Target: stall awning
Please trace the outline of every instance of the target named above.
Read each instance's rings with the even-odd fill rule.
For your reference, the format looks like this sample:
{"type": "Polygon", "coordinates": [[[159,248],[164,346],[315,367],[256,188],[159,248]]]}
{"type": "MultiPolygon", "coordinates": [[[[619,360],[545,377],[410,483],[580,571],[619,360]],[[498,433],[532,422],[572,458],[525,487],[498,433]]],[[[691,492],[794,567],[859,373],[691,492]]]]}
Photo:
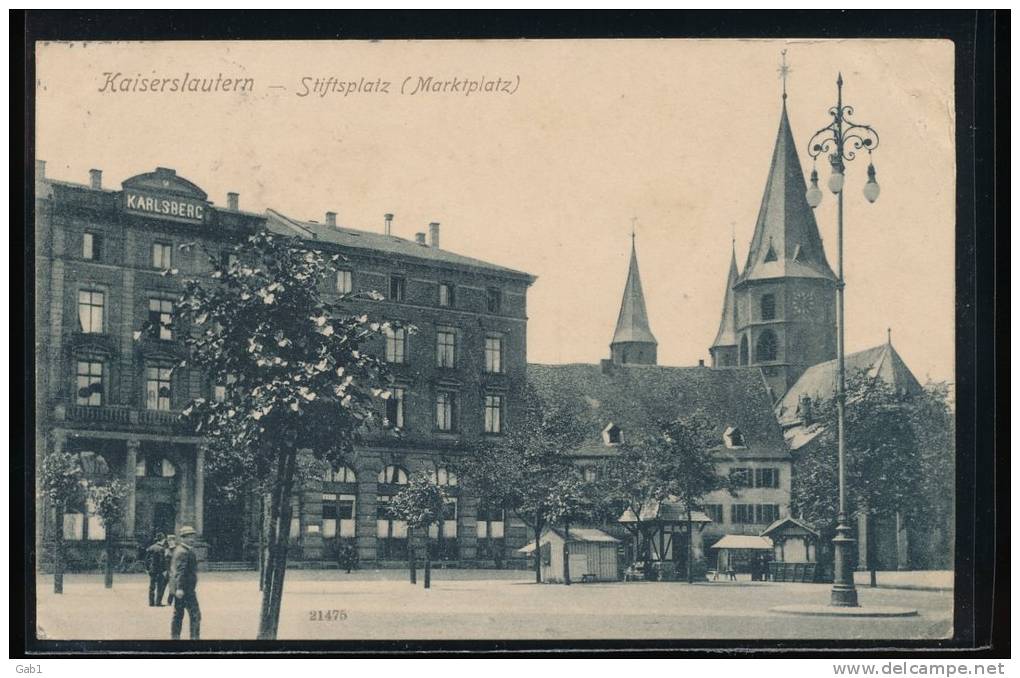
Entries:
{"type": "Polygon", "coordinates": [[[771,540],[765,537],[749,535],[725,535],[709,548],[714,549],[739,549],[770,550],[774,547],[771,540]]]}

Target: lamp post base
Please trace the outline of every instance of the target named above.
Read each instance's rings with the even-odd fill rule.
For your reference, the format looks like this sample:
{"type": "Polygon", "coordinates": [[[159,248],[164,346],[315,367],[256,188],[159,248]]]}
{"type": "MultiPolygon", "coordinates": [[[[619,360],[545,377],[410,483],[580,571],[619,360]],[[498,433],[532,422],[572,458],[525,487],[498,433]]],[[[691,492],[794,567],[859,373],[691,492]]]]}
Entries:
{"type": "Polygon", "coordinates": [[[845,516],[841,514],[838,519],[837,534],[833,540],[834,550],[834,583],[831,593],[831,605],[835,607],[859,607],[858,598],[853,578],[853,568],[851,560],[854,546],[856,542],[852,535],[851,528],[846,524],[845,516]]]}

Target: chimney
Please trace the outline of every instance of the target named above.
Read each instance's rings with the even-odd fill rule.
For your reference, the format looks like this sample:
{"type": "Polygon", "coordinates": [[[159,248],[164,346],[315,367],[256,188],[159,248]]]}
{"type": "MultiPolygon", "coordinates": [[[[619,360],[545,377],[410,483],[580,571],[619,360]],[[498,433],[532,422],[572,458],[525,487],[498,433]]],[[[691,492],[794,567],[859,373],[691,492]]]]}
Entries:
{"type": "Polygon", "coordinates": [[[89,173],[90,177],[90,187],[95,190],[100,190],[102,187],[102,170],[98,169],[90,169],[89,173]]]}
{"type": "Polygon", "coordinates": [[[440,240],[440,234],[439,230],[440,224],[437,222],[431,222],[429,225],[429,245],[434,248],[439,248],[440,240]]]}
{"type": "Polygon", "coordinates": [[[812,401],[810,396],[806,394],[802,394],[799,399],[799,408],[803,425],[809,425],[813,423],[812,401]]]}
{"type": "Polygon", "coordinates": [[[384,216],[384,235],[391,235],[392,227],[392,222],[394,215],[391,213],[385,213],[384,216]]]}
{"type": "Polygon", "coordinates": [[[233,210],[239,210],[239,194],[235,192],[227,192],[227,205],[228,209],[233,210]]]}
{"type": "Polygon", "coordinates": [[[46,160],[36,160],[36,179],[39,180],[45,179],[46,175],[45,169],[46,169],[46,160]]]}
{"type": "Polygon", "coordinates": [[[416,242],[420,245],[426,245],[426,234],[422,232],[415,233],[415,238],[416,242]]]}
{"type": "Polygon", "coordinates": [[[337,224],[337,219],[336,221],[337,214],[336,212],[328,211],[325,215],[325,221],[326,225],[336,228],[337,224]]]}

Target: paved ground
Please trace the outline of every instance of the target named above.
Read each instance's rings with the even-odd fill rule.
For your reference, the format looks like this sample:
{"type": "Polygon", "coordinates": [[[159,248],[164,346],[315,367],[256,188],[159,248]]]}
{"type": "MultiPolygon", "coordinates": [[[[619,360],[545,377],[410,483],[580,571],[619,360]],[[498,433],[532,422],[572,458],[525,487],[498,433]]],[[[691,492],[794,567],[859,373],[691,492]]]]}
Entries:
{"type": "MultiPolygon", "coordinates": [[[[830,589],[825,585],[738,581],[695,584],[638,582],[573,585],[535,585],[530,572],[445,570],[435,572],[432,590],[411,586],[402,571],[361,571],[349,575],[335,571],[291,571],[287,576],[279,638],[284,639],[512,639],[657,638],[866,639],[943,638],[952,635],[952,592],[861,588],[861,604],[904,606],[919,609],[919,616],[902,619],[851,619],[798,617],[769,612],[773,606],[827,602],[830,589]]],[[[117,575],[114,590],[104,590],[100,575],[67,575],[63,596],[53,595],[51,575],[38,578],[38,620],[40,635],[54,639],[168,639],[170,608],[149,608],[146,601],[147,579],[144,575],[117,575]]],[[[252,639],[255,635],[260,600],[255,573],[203,573],[199,584],[203,639],[252,639]]]]}

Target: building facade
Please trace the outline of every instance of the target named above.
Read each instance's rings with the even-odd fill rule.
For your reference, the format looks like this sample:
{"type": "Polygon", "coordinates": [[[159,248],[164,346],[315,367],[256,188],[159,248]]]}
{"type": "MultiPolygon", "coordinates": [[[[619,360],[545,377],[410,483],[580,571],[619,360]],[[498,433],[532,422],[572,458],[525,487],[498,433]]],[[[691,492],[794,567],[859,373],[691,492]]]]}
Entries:
{"type": "MultiPolygon", "coordinates": [[[[240,211],[238,194],[228,194],[225,208],[215,205],[201,188],[165,167],[127,179],[116,191],[102,187],[101,173],[94,169],[87,185],[48,179],[40,162],[36,179],[36,362],[37,462],[52,449],[103,457],[102,469],[128,483],[127,513],[117,541],[124,552],[189,523],[199,532],[201,549],[211,561],[253,561],[257,552],[257,497],[230,502],[216,494],[215,478],[208,477],[204,441],[181,425],[178,414],[196,397],[217,398],[216,386],[183,362],[188,355],[173,313],[182,278],[210,271],[207,252],[224,251],[259,228],[313,240],[317,247],[344,255],[344,265],[325,292],[379,291],[384,300],[357,302],[363,311],[382,320],[398,320],[414,327],[379,340],[374,348],[390,363],[397,380],[396,398],[379,402],[380,410],[405,431],[399,440],[381,433],[368,438],[348,468],[324,470],[323,480],[305,484],[294,500],[298,509],[292,526],[295,558],[313,562],[333,557],[343,540],[349,540],[362,561],[397,559],[406,554],[406,527],[389,519],[385,504],[415,470],[431,471],[454,495],[440,550],[445,558],[478,559],[477,502],[460,495],[455,474],[445,466],[489,436],[498,436],[513,419],[526,364],[526,292],[534,277],[440,249],[438,223],[412,241],[393,235],[391,214],[378,234],[340,227],[331,212],[323,224],[295,220],[271,210],[261,214],[240,211]]],[[[72,565],[92,566],[104,534],[99,519],[84,505],[70,509],[62,525],[72,565]]],[[[37,540],[40,548],[53,536],[54,513],[37,491],[37,540]]],[[[484,538],[502,529],[486,523],[484,538]]]]}

